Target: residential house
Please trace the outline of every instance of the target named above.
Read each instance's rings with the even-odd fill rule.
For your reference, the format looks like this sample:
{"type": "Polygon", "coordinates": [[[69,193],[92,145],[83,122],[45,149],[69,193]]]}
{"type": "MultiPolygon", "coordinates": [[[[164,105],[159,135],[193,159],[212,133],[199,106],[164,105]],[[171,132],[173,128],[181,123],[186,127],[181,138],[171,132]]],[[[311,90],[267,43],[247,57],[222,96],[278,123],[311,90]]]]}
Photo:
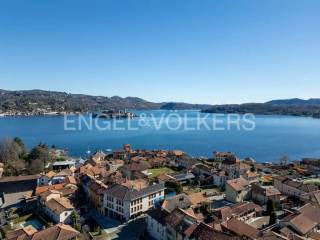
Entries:
{"type": "Polygon", "coordinates": [[[64,179],[64,183],[67,185],[69,184],[76,185],[77,185],[77,182],[74,176],[68,176],[64,179]]]}
{"type": "Polygon", "coordinates": [[[63,161],[57,161],[53,163],[52,162],[52,166],[53,170],[58,170],[67,169],[74,168],[75,166],[75,161],[73,160],[67,160],[63,161]]]}
{"type": "Polygon", "coordinates": [[[196,176],[196,180],[198,181],[200,185],[212,185],[214,184],[214,180],[213,175],[214,171],[210,166],[203,164],[196,164],[192,169],[192,173],[196,176]]]}
{"type": "Polygon", "coordinates": [[[266,204],[268,200],[272,200],[275,203],[280,203],[280,199],[281,193],[278,189],[272,186],[262,186],[259,184],[252,184],[251,187],[252,191],[251,192],[252,200],[262,205],[266,204]]]}
{"type": "Polygon", "coordinates": [[[188,169],[192,169],[192,167],[196,166],[194,165],[201,163],[196,159],[188,157],[178,157],[180,158],[175,158],[174,164],[171,164],[174,166],[183,168],[188,169]]]}
{"type": "Polygon", "coordinates": [[[221,170],[217,171],[213,174],[213,181],[214,185],[220,188],[224,188],[227,180],[228,180],[228,176],[227,176],[225,171],[221,170]]]}
{"type": "Polygon", "coordinates": [[[185,238],[188,240],[211,240],[215,239],[220,240],[239,240],[242,238],[235,236],[233,236],[229,234],[219,231],[216,230],[212,227],[202,222],[200,222],[200,223],[196,225],[189,237],[185,238]]]}
{"type": "Polygon", "coordinates": [[[165,188],[163,184],[156,184],[143,188],[139,190],[118,184],[115,184],[109,187],[108,187],[104,194],[104,211],[107,216],[121,220],[129,220],[130,218],[134,218],[159,204],[162,199],[164,199],[164,192],[165,188]]]}
{"type": "Polygon", "coordinates": [[[117,184],[121,184],[127,181],[127,179],[123,177],[123,175],[120,171],[116,171],[116,172],[111,173],[105,178],[104,179],[106,184],[110,185],[117,184]]]}
{"type": "Polygon", "coordinates": [[[61,196],[66,197],[70,199],[74,198],[75,194],[75,193],[77,190],[78,189],[76,185],[72,184],[63,183],[61,184],[57,184],[45,186],[40,186],[36,188],[35,193],[36,196],[41,197],[41,193],[42,194],[49,191],[57,191],[59,192],[61,196]]]}
{"type": "Polygon", "coordinates": [[[90,163],[86,163],[86,164],[82,166],[75,172],[75,177],[77,178],[78,182],[82,176],[86,175],[91,176],[97,179],[101,179],[105,178],[110,174],[106,169],[105,167],[95,166],[91,165],[90,163]]]}
{"type": "Polygon", "coordinates": [[[147,226],[147,231],[149,235],[153,237],[153,239],[160,240],[167,240],[166,231],[166,225],[165,218],[170,214],[167,211],[160,208],[154,208],[156,209],[152,209],[147,212],[146,222],[147,226]]]}
{"type": "Polygon", "coordinates": [[[181,184],[190,183],[188,182],[193,182],[193,181],[195,178],[194,174],[190,172],[185,172],[187,173],[181,173],[169,174],[173,181],[178,182],[181,184]]]}
{"type": "Polygon", "coordinates": [[[148,159],[148,163],[150,164],[152,168],[158,168],[166,166],[168,162],[168,159],[163,157],[155,157],[148,159]]]}
{"type": "Polygon", "coordinates": [[[250,184],[259,182],[258,176],[257,172],[248,171],[246,172],[241,176],[246,179],[250,184]]]}
{"type": "Polygon", "coordinates": [[[242,238],[243,239],[247,239],[252,240],[259,239],[262,235],[263,234],[256,229],[242,221],[239,220],[235,218],[232,218],[221,224],[222,231],[242,238]]]}
{"type": "Polygon", "coordinates": [[[215,210],[213,213],[214,222],[222,223],[232,218],[235,218],[246,223],[247,223],[254,218],[259,217],[260,217],[263,211],[261,207],[257,205],[252,202],[241,202],[243,203],[238,203],[230,206],[226,206],[215,210]]]}
{"type": "Polygon", "coordinates": [[[45,214],[49,217],[56,223],[70,223],[71,221],[71,215],[74,209],[74,207],[68,199],[63,197],[51,197],[49,200],[44,203],[43,208],[45,214]]]}
{"type": "Polygon", "coordinates": [[[87,183],[87,189],[88,197],[90,201],[91,204],[102,214],[104,214],[104,194],[107,188],[107,186],[102,182],[98,180],[91,177],[89,177],[90,179],[87,183]]]}
{"type": "Polygon", "coordinates": [[[54,174],[49,181],[49,185],[63,183],[67,177],[74,176],[74,172],[72,170],[68,169],[64,169],[59,172],[54,174]]]}
{"type": "Polygon", "coordinates": [[[303,201],[305,201],[307,203],[311,203],[320,208],[320,190],[318,190],[305,194],[301,195],[300,199],[303,201]]]}
{"type": "Polygon", "coordinates": [[[167,239],[170,240],[181,240],[186,238],[190,236],[197,225],[197,220],[195,216],[181,209],[177,208],[172,212],[165,218],[166,226],[166,231],[167,239]]]}
{"type": "Polygon", "coordinates": [[[124,165],[124,161],[120,159],[110,159],[112,160],[108,160],[107,163],[107,167],[109,172],[116,172],[118,169],[124,165]]]}
{"type": "Polygon", "coordinates": [[[226,184],[226,192],[225,190],[227,200],[235,203],[240,202],[241,202],[248,199],[250,195],[250,189],[249,182],[243,178],[241,177],[239,178],[231,180],[228,180],[226,184]]]}
{"type": "Polygon", "coordinates": [[[45,174],[41,174],[41,175],[38,180],[38,184],[39,186],[43,186],[47,185],[52,184],[51,181],[51,179],[57,174],[53,171],[49,171],[49,172],[45,174]]]}
{"type": "Polygon", "coordinates": [[[293,180],[286,177],[278,176],[276,177],[274,177],[274,187],[276,188],[283,194],[291,196],[300,197],[304,195],[312,192],[318,190],[318,187],[313,185],[305,184],[302,182],[293,180]]]}
{"type": "Polygon", "coordinates": [[[100,150],[101,151],[98,151],[92,155],[89,161],[89,163],[93,165],[94,166],[99,166],[103,165],[103,163],[105,159],[106,155],[107,156],[104,152],[100,150]]]}
{"type": "Polygon", "coordinates": [[[174,180],[174,178],[167,174],[159,174],[156,178],[159,183],[165,184],[167,182],[173,182],[174,180]]]}
{"type": "Polygon", "coordinates": [[[141,161],[137,163],[135,162],[128,164],[124,165],[121,170],[124,176],[129,179],[132,180],[133,180],[140,177],[141,174],[143,178],[144,174],[142,172],[146,170],[151,168],[151,166],[148,162],[142,161],[141,161]]]}
{"type": "Polygon", "coordinates": [[[80,233],[71,227],[71,226],[60,223],[58,224],[40,231],[35,231],[34,228],[31,232],[29,228],[24,228],[12,231],[7,233],[6,235],[6,239],[9,240],[76,240],[77,237],[80,233]]]}
{"type": "Polygon", "coordinates": [[[290,215],[283,220],[281,226],[283,226],[282,230],[281,228],[281,233],[288,236],[296,234],[303,237],[309,237],[309,236],[320,232],[320,208],[316,207],[311,204],[306,204],[298,210],[298,212],[290,215]]]}
{"type": "Polygon", "coordinates": [[[214,161],[221,162],[226,162],[226,161],[230,162],[234,162],[234,163],[238,161],[239,161],[237,157],[234,153],[230,152],[224,152],[214,151],[213,153],[213,157],[214,161]]]}
{"type": "Polygon", "coordinates": [[[174,239],[193,240],[210,240],[214,239],[227,240],[236,240],[240,239],[240,238],[214,229],[210,226],[202,222],[198,223],[195,217],[191,214],[181,209],[177,208],[169,214],[166,210],[158,209],[154,209],[149,211],[146,218],[147,224],[147,229],[148,233],[153,239],[160,240],[174,239]]]}
{"type": "Polygon", "coordinates": [[[301,164],[302,164],[307,167],[310,172],[317,175],[320,175],[320,159],[312,158],[303,158],[301,162],[301,164]]]}
{"type": "Polygon", "coordinates": [[[168,197],[163,201],[162,205],[162,209],[163,209],[170,213],[176,209],[176,208],[185,209],[189,209],[192,205],[192,203],[189,198],[186,194],[182,193],[174,196],[168,197]]]}
{"type": "Polygon", "coordinates": [[[240,161],[240,159],[238,159],[236,155],[230,152],[214,152],[214,157],[215,161],[221,162],[221,164],[220,169],[226,172],[226,176],[227,175],[229,180],[233,179],[238,178],[243,175],[249,171],[250,171],[251,167],[250,165],[244,162],[240,161]]]}
{"type": "Polygon", "coordinates": [[[113,151],[113,158],[116,159],[128,160],[134,152],[132,149],[130,144],[124,144],[123,147],[123,149],[113,151]]]}

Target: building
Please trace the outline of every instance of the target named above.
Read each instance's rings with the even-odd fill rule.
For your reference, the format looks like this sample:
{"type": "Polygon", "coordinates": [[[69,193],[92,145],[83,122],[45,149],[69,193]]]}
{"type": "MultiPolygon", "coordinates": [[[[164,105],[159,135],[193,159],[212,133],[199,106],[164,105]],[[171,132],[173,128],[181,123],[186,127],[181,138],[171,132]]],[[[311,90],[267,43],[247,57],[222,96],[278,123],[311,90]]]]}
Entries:
{"type": "Polygon", "coordinates": [[[224,207],[217,209],[213,212],[213,217],[215,222],[223,223],[223,222],[227,221],[232,218],[235,218],[246,223],[254,218],[261,216],[263,209],[259,206],[255,204],[252,202],[241,202],[243,203],[238,203],[233,205],[224,207]]]}
{"type": "Polygon", "coordinates": [[[157,240],[167,240],[166,231],[166,226],[165,219],[169,214],[167,211],[159,208],[155,208],[157,209],[153,209],[147,212],[146,222],[147,224],[147,231],[150,236],[157,240]]]}
{"type": "Polygon", "coordinates": [[[227,180],[228,178],[228,176],[227,176],[225,171],[220,170],[216,172],[213,175],[213,181],[214,185],[220,188],[224,188],[227,180]]]}
{"type": "Polygon", "coordinates": [[[107,188],[107,186],[102,182],[98,180],[91,176],[85,175],[87,176],[82,177],[82,181],[81,181],[83,189],[94,208],[97,209],[102,215],[104,212],[104,194],[107,188]]]}
{"type": "Polygon", "coordinates": [[[114,159],[107,161],[107,165],[109,173],[110,172],[116,172],[118,169],[124,165],[124,161],[120,159],[114,159]]]}
{"type": "Polygon", "coordinates": [[[196,159],[188,157],[179,157],[177,158],[173,158],[175,159],[174,164],[171,164],[178,167],[186,168],[184,169],[190,169],[195,166],[195,165],[200,163],[201,162],[196,159]]]}
{"type": "Polygon", "coordinates": [[[164,197],[164,192],[165,188],[163,184],[156,184],[143,188],[139,190],[118,184],[115,184],[109,187],[108,187],[104,194],[104,212],[107,216],[121,220],[128,220],[136,217],[152,208],[158,204],[164,197]]]}
{"type": "Polygon", "coordinates": [[[185,172],[187,173],[179,173],[173,174],[169,174],[173,181],[178,182],[182,184],[188,183],[193,181],[195,178],[194,174],[190,172],[185,172]]]}
{"type": "Polygon", "coordinates": [[[204,164],[198,164],[193,167],[192,172],[196,177],[200,185],[213,185],[214,181],[213,176],[214,170],[210,167],[204,164]]]}
{"type": "Polygon", "coordinates": [[[240,177],[240,178],[229,180],[226,182],[226,192],[225,190],[227,200],[235,203],[240,202],[241,202],[248,199],[250,195],[250,189],[249,182],[243,178],[240,177]]]}
{"type": "Polygon", "coordinates": [[[192,205],[192,203],[188,196],[186,194],[182,193],[174,196],[168,197],[163,201],[162,205],[162,209],[163,209],[170,213],[171,212],[177,208],[183,209],[187,209],[191,207],[192,205]]]}
{"type": "Polygon", "coordinates": [[[169,161],[167,158],[161,157],[154,157],[149,159],[148,158],[148,163],[150,164],[152,168],[158,168],[163,167],[167,165],[169,161]]]}
{"type": "Polygon", "coordinates": [[[233,236],[229,234],[221,232],[216,230],[212,227],[202,222],[198,223],[195,217],[191,214],[181,209],[177,208],[171,213],[169,213],[164,210],[160,209],[154,209],[148,212],[146,220],[147,224],[147,229],[148,233],[153,239],[160,240],[172,240],[176,239],[187,240],[210,240],[214,239],[225,240],[240,240],[241,238],[233,236]]]}
{"type": "Polygon", "coordinates": [[[258,184],[252,184],[251,186],[252,190],[251,192],[252,200],[262,205],[266,204],[268,200],[272,200],[275,203],[280,203],[280,199],[281,193],[278,189],[272,186],[262,186],[258,184]]]}
{"type": "Polygon", "coordinates": [[[98,151],[92,155],[89,161],[89,163],[95,166],[98,165],[96,166],[101,166],[102,164],[103,161],[104,163],[105,158],[107,155],[102,151],[98,151]]]}
{"type": "Polygon", "coordinates": [[[259,182],[258,176],[257,172],[248,171],[242,175],[247,181],[249,181],[250,184],[254,183],[259,182]]]}
{"type": "Polygon", "coordinates": [[[320,159],[312,158],[303,158],[301,162],[302,164],[308,168],[308,170],[314,174],[320,175],[320,159]]]}
{"type": "Polygon", "coordinates": [[[6,235],[6,239],[9,240],[62,240],[75,240],[76,238],[80,233],[71,227],[71,226],[60,223],[60,224],[55,225],[46,229],[39,231],[31,231],[29,230],[30,229],[24,228],[9,232],[6,235]]]}
{"type": "Polygon", "coordinates": [[[235,163],[235,162],[239,161],[237,157],[234,153],[230,152],[222,152],[214,151],[213,153],[213,157],[214,161],[221,162],[230,162],[235,163]]]}
{"type": "Polygon", "coordinates": [[[151,168],[151,166],[148,162],[144,161],[139,161],[141,162],[133,162],[129,164],[124,165],[121,170],[124,176],[129,179],[132,180],[136,179],[138,175],[144,175],[142,172],[146,170],[151,168]]]}
{"type": "MultiPolygon", "coordinates": [[[[307,204],[297,210],[299,211],[297,212],[292,214],[287,217],[283,220],[282,219],[281,227],[282,225],[281,233],[287,236],[296,234],[296,235],[304,237],[308,237],[317,233],[319,237],[320,227],[320,209],[316,207],[311,204],[307,204]]],[[[312,239],[314,238],[309,238],[312,239]]]]}
{"type": "Polygon", "coordinates": [[[28,175],[26,176],[18,176],[2,177],[0,180],[0,209],[2,208],[19,207],[26,200],[31,197],[34,190],[36,189],[39,176],[40,175],[28,175]]]}
{"type": "Polygon", "coordinates": [[[56,174],[55,172],[51,171],[49,171],[49,172],[45,174],[41,174],[40,178],[38,180],[38,185],[41,186],[48,185],[50,184],[51,180],[56,174]]]}
{"type": "Polygon", "coordinates": [[[166,226],[166,230],[167,240],[177,240],[184,239],[191,235],[196,226],[197,220],[195,216],[181,209],[177,208],[172,212],[165,218],[166,226]]]}
{"type": "Polygon", "coordinates": [[[247,172],[251,169],[250,165],[247,164],[239,161],[234,162],[228,161],[224,161],[221,165],[221,169],[226,172],[226,176],[227,175],[229,180],[238,178],[241,176],[246,175],[247,172]]]}
{"type": "Polygon", "coordinates": [[[239,220],[235,218],[232,218],[227,221],[221,224],[221,227],[223,231],[224,232],[240,237],[243,239],[247,239],[251,240],[258,239],[258,238],[263,235],[256,229],[242,221],[239,220]]]}
{"type": "Polygon", "coordinates": [[[303,184],[303,182],[297,181],[295,181],[286,177],[278,176],[279,177],[274,177],[274,187],[276,188],[283,194],[291,196],[300,197],[304,195],[312,192],[318,190],[317,186],[307,184],[303,184]]]}
{"type": "Polygon", "coordinates": [[[303,201],[305,201],[307,203],[313,203],[314,205],[319,207],[320,209],[320,190],[316,190],[318,191],[314,191],[310,193],[301,195],[300,199],[303,201]]]}
{"type": "Polygon", "coordinates": [[[70,223],[71,221],[71,215],[74,210],[74,207],[67,198],[63,197],[57,197],[55,192],[54,194],[55,195],[51,197],[44,202],[43,209],[44,213],[56,223],[70,223]]]}
{"type": "Polygon", "coordinates": [[[66,169],[75,168],[75,161],[71,160],[66,160],[64,161],[57,161],[53,163],[52,162],[52,166],[53,170],[59,170],[66,169]]]}
{"type": "Polygon", "coordinates": [[[229,234],[221,232],[216,230],[212,227],[206,224],[201,222],[195,227],[190,235],[187,239],[190,240],[211,240],[215,239],[224,240],[239,240],[242,238],[234,236],[233,236],[229,234]]]}

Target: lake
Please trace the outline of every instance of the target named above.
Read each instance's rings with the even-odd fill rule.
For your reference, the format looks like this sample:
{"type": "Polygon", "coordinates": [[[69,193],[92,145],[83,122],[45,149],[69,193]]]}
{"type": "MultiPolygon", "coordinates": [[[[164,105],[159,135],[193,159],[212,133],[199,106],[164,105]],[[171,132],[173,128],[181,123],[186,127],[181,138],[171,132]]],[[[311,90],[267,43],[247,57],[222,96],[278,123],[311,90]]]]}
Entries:
{"type": "Polygon", "coordinates": [[[256,116],[250,121],[254,121],[254,128],[247,129],[251,127],[248,120],[241,116],[238,123],[228,125],[229,116],[199,113],[198,111],[170,111],[158,110],[154,111],[139,111],[135,112],[139,117],[129,120],[92,119],[88,114],[79,120],[78,116],[44,116],[22,117],[0,117],[0,138],[19,136],[30,147],[42,141],[50,146],[54,144],[59,148],[67,148],[72,156],[85,156],[87,149],[94,151],[100,149],[120,149],[124,143],[130,143],[134,149],[167,149],[171,150],[178,149],[182,150],[193,156],[201,156],[212,157],[213,151],[232,151],[242,158],[248,156],[252,157],[260,162],[270,161],[274,162],[284,155],[288,155],[292,161],[303,157],[320,157],[320,120],[311,118],[282,116],[256,116]],[[217,126],[213,129],[212,124],[213,120],[217,126]],[[95,123],[88,127],[90,121],[95,123]],[[81,122],[81,130],[79,127],[81,122]]]}

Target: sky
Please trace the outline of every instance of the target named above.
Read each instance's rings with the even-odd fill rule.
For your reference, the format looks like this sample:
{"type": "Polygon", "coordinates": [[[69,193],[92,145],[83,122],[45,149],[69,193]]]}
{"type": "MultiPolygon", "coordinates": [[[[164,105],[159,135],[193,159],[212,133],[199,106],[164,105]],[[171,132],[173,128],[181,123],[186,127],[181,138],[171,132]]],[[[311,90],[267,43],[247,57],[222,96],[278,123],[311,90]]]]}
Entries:
{"type": "Polygon", "coordinates": [[[0,0],[0,88],[9,90],[38,89],[107,96],[133,96],[156,102],[173,101],[214,104],[227,103],[260,102],[276,99],[299,97],[304,98],[313,98],[320,97],[320,1],[314,0],[131,0],[0,0]]]}

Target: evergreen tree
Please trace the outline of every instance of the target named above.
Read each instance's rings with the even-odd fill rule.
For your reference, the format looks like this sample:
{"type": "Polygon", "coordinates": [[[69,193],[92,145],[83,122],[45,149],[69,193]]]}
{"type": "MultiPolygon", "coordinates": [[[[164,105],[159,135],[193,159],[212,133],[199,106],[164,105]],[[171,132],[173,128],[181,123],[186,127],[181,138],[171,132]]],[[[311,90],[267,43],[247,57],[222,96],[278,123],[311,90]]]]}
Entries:
{"type": "Polygon", "coordinates": [[[269,224],[271,225],[275,223],[276,223],[277,219],[275,204],[272,200],[269,199],[267,202],[267,215],[270,216],[269,224]]]}
{"type": "Polygon", "coordinates": [[[81,229],[80,219],[80,215],[75,211],[73,211],[71,215],[72,225],[72,227],[78,231],[82,230],[81,229]]]}

